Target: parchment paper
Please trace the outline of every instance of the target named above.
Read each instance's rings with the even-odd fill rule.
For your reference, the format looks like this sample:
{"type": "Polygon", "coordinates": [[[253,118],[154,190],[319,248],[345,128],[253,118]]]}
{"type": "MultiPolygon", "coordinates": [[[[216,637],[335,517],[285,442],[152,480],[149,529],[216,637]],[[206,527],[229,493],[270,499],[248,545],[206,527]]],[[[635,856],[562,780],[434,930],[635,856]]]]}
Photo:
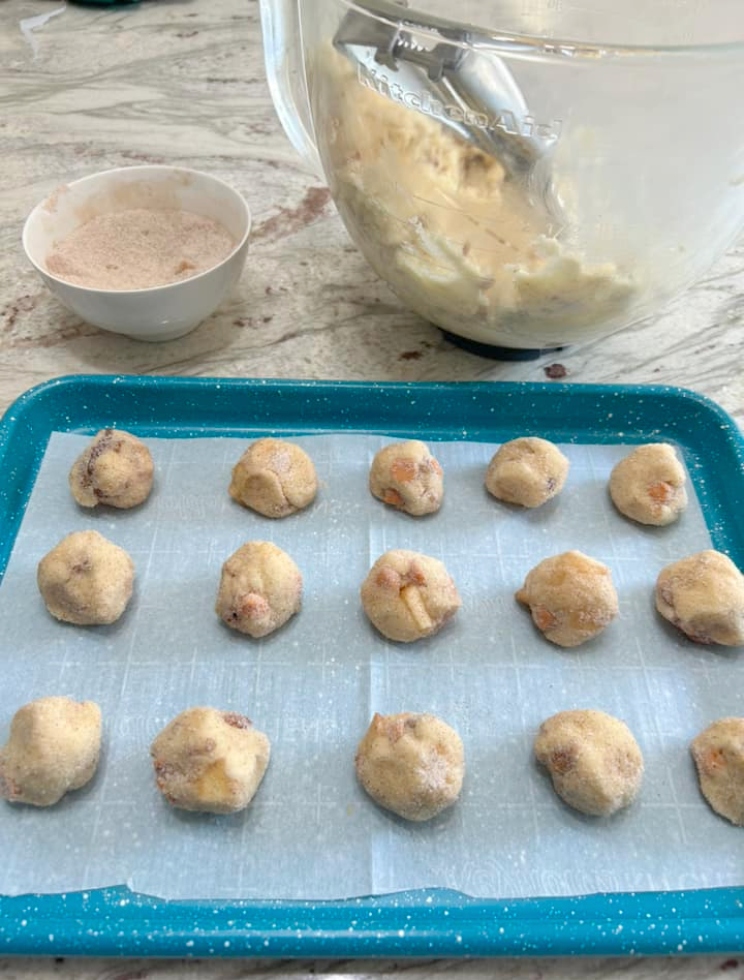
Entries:
{"type": "Polygon", "coordinates": [[[525,511],[494,502],[482,485],[495,444],[433,443],[446,475],[446,502],[439,515],[417,520],[386,508],[367,492],[368,463],[385,438],[328,434],[295,439],[312,454],[323,486],[312,509],[283,521],[267,520],[233,503],[226,493],[231,468],[247,444],[236,439],[148,440],[157,464],[156,488],[146,505],[130,512],[80,510],[69,495],[66,473],[88,437],[53,435],[0,590],[0,737],[4,742],[14,710],[33,698],[56,693],[99,702],[104,715],[105,747],[99,772],[90,785],[49,809],[0,804],[0,893],[59,892],[120,884],[164,898],[329,899],[432,886],[452,888],[477,897],[513,897],[742,884],[741,831],[714,815],[700,796],[689,751],[689,740],[718,716],[740,714],[744,661],[737,651],[693,645],[656,616],[651,588],[662,565],[711,544],[696,500],[677,525],[664,529],[641,528],[618,516],[605,488],[610,469],[629,447],[569,445],[571,472],[564,494],[541,509],[525,511]],[[198,703],[246,713],[273,742],[270,768],[250,809],[230,817],[190,814],[169,808],[156,789],[148,750],[153,737],[175,714],[198,703]],[[354,782],[353,753],[374,712],[434,711],[462,734],[468,767],[462,797],[455,807],[428,824],[411,825],[377,808],[354,782]],[[582,707],[602,709],[625,720],[641,745],[647,763],[644,784],[636,804],[609,820],[586,818],[563,805],[532,757],[532,739],[540,722],[559,710],[582,707]],[[66,533],[92,527],[129,551],[138,569],[134,599],[118,624],[105,628],[68,626],[49,617],[35,585],[36,564],[66,533]],[[443,559],[464,598],[460,613],[439,635],[412,645],[390,644],[374,632],[361,610],[357,591],[373,560],[391,547],[408,547],[443,559]],[[571,652],[542,639],[513,594],[539,559],[575,547],[611,566],[622,614],[599,638],[571,652]],[[213,608],[222,561],[249,539],[271,539],[293,556],[304,574],[304,608],[284,629],[260,642],[230,631],[217,620],[213,608]]]}

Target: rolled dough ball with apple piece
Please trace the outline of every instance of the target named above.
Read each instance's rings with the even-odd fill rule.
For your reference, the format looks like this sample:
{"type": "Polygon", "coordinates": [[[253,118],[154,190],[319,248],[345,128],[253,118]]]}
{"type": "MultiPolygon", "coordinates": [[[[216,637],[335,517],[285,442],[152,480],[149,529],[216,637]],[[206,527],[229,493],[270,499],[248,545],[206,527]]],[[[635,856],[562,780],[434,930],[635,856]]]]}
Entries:
{"type": "Polygon", "coordinates": [[[433,714],[405,712],[386,716],[376,713],[356,752],[355,765],[358,779],[365,791],[382,807],[408,820],[421,822],[431,819],[456,802],[461,790],[465,769],[463,744],[457,732],[433,714]]]}
{"type": "Polygon", "coordinates": [[[713,722],[691,742],[691,752],[696,767],[701,792],[713,810],[737,826],[744,826],[744,718],[728,717],[713,722]]]}
{"type": "Polygon", "coordinates": [[[614,505],[621,514],[640,524],[662,526],[674,523],[687,507],[686,473],[672,446],[664,443],[653,443],[639,446],[616,464],[610,474],[609,491],[614,505]]]}
{"type": "Polygon", "coordinates": [[[261,438],[250,445],[233,468],[229,491],[230,496],[240,504],[270,518],[284,518],[306,508],[314,501],[318,490],[318,482],[315,467],[309,455],[295,443],[274,438],[261,438]]]}
{"type": "Polygon", "coordinates": [[[373,565],[361,587],[362,606],[369,619],[379,632],[389,639],[402,642],[413,642],[438,632],[455,614],[462,604],[454,582],[441,561],[414,551],[395,549],[384,553],[373,565]]]}
{"type": "Polygon", "coordinates": [[[517,600],[529,607],[535,624],[548,640],[562,647],[575,647],[597,636],[619,613],[619,603],[609,568],[602,563],[576,550],[572,550],[543,560],[528,573],[523,586],[516,594],[517,600]]]}
{"type": "Polygon", "coordinates": [[[268,541],[251,541],[243,545],[223,563],[215,608],[216,613],[225,624],[233,629],[256,638],[266,636],[279,628],[301,609],[303,581],[301,572],[291,557],[279,547],[268,541]]]}
{"type": "Polygon", "coordinates": [[[50,614],[59,620],[78,625],[110,625],[118,620],[126,608],[132,595],[135,572],[134,564],[128,553],[96,531],[88,530],[70,533],[40,560],[37,569],[37,582],[39,590],[50,614]]]}
{"type": "Polygon", "coordinates": [[[527,508],[536,508],[558,495],[564,487],[569,471],[569,460],[552,442],[538,437],[521,437],[504,443],[493,456],[486,472],[485,485],[490,494],[500,500],[527,508]]]}
{"type": "Polygon", "coordinates": [[[69,475],[70,490],[77,503],[88,508],[105,505],[120,509],[130,509],[144,502],[152,491],[154,472],[154,463],[149,449],[136,437],[125,431],[109,428],[100,431],[74,463],[69,475]]]}
{"type": "Polygon", "coordinates": [[[422,516],[438,512],[443,500],[444,488],[442,467],[430,452],[425,442],[418,440],[410,440],[385,446],[376,453],[370,469],[369,484],[372,495],[394,508],[413,516],[422,516]]]}
{"type": "Polygon", "coordinates": [[[220,814],[232,813],[245,809],[254,797],[267,769],[270,757],[270,743],[268,737],[256,729],[248,718],[236,712],[222,711],[209,707],[192,707],[180,713],[161,731],[152,743],[151,752],[157,786],[169,804],[177,808],[220,814]]]}
{"type": "Polygon", "coordinates": [[[694,642],[730,646],[744,646],[744,577],[732,560],[726,555],[715,550],[707,549],[665,566],[658,575],[655,587],[655,601],[658,612],[694,642]]]}
{"type": "Polygon", "coordinates": [[[13,803],[25,803],[40,807],[54,806],[66,793],[82,788],[93,778],[99,763],[101,744],[102,721],[100,707],[92,701],[78,702],[63,696],[48,696],[29,702],[17,711],[11,722],[9,740],[0,750],[0,796],[13,803]]]}
{"type": "Polygon", "coordinates": [[[627,724],[602,711],[583,709],[560,712],[542,723],[535,739],[534,748],[536,760],[548,770],[556,793],[571,807],[591,816],[609,816],[626,807],[636,798],[642,783],[644,764],[641,751],[627,724]]]}

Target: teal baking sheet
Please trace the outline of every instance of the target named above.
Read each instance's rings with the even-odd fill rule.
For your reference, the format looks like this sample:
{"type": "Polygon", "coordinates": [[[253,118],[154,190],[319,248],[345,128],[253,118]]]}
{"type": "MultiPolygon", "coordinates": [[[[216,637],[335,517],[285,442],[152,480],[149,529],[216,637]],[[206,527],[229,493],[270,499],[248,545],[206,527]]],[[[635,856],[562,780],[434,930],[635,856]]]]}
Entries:
{"type": "MultiPolygon", "coordinates": [[[[742,439],[734,424],[716,406],[692,393],[668,388],[589,387],[560,385],[458,384],[383,384],[104,377],[73,377],[50,382],[24,395],[6,414],[0,434],[0,471],[4,476],[0,505],[3,533],[0,566],[4,570],[51,432],[92,432],[107,424],[129,429],[144,437],[173,438],[341,433],[377,433],[394,438],[415,435],[428,440],[498,443],[517,434],[536,433],[561,443],[622,444],[662,440],[675,442],[683,452],[714,546],[728,553],[741,566],[744,562],[742,511],[742,439]]],[[[70,894],[0,898],[0,949],[10,953],[161,955],[355,956],[628,953],[736,951],[742,948],[741,891],[737,888],[583,895],[558,898],[475,899],[441,888],[339,901],[275,901],[270,897],[240,901],[164,901],[116,888],[70,894]]]]}

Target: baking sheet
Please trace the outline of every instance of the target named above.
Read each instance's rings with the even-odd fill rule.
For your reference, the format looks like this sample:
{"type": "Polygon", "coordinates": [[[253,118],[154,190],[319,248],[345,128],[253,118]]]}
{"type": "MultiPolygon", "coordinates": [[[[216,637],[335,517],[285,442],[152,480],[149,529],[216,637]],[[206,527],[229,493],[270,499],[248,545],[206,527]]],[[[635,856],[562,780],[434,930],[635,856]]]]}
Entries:
{"type": "Polygon", "coordinates": [[[162,898],[332,899],[436,886],[478,897],[558,895],[736,885],[743,879],[735,847],[741,833],[711,813],[699,796],[688,751],[689,739],[717,716],[740,713],[741,658],[735,652],[694,646],[655,617],[651,589],[661,565],[711,544],[697,500],[673,528],[645,530],[616,515],[606,495],[607,474],[629,445],[564,445],[573,466],[562,497],[534,512],[521,511],[496,503],[483,491],[483,473],[497,444],[459,441],[431,444],[445,469],[448,497],[440,514],[419,521],[385,508],[366,491],[369,461],[386,437],[337,434],[295,437],[313,456],[323,487],[313,508],[284,522],[268,521],[235,505],[225,493],[231,467],[247,443],[239,439],[147,439],[157,462],[157,487],[148,504],[134,512],[82,512],[68,496],[66,477],[72,460],[89,437],[55,433],[49,443],[0,591],[3,737],[15,707],[42,694],[59,693],[100,701],[106,729],[103,763],[95,782],[50,811],[4,805],[0,810],[0,833],[7,846],[0,868],[0,893],[53,893],[120,884],[162,898]],[[197,702],[246,712],[273,741],[272,764],[250,810],[230,818],[185,814],[169,809],[155,790],[148,751],[153,736],[175,713],[197,702]],[[427,825],[411,826],[374,807],[354,782],[353,749],[375,711],[430,710],[457,728],[465,743],[468,772],[462,798],[454,809],[427,825]],[[565,808],[531,758],[531,738],[544,717],[568,707],[596,707],[625,719],[646,756],[645,785],[637,804],[610,820],[591,820],[565,808]],[[64,533],[91,526],[129,550],[139,571],[134,601],[118,625],[87,630],[57,623],[46,614],[33,584],[37,561],[64,533]],[[577,547],[611,566],[621,601],[621,617],[600,638],[575,651],[564,651],[542,640],[513,596],[528,570],[544,556],[577,547]],[[410,647],[389,643],[373,632],[359,609],[358,588],[373,559],[390,547],[408,547],[444,559],[463,596],[463,609],[441,634],[410,647]],[[245,540],[269,537],[294,556],[306,579],[303,611],[275,636],[257,642],[224,629],[212,611],[221,562],[245,540]]]}

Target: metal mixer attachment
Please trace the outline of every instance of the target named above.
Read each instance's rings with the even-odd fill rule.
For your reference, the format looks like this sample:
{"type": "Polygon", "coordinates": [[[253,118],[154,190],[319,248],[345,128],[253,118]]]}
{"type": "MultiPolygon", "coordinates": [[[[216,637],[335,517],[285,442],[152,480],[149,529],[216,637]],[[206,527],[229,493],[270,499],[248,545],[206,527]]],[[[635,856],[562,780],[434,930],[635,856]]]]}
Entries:
{"type": "Polygon", "coordinates": [[[406,15],[404,6],[382,0],[356,0],[355,6],[346,13],[334,37],[334,46],[356,64],[364,82],[389,98],[437,119],[489,155],[497,157],[510,176],[524,180],[530,177],[549,144],[531,134],[532,121],[526,102],[512,75],[497,52],[493,39],[468,29],[455,28],[435,18],[425,22],[418,14],[415,21],[406,15]],[[432,47],[426,47],[414,38],[433,37],[432,47]]]}

